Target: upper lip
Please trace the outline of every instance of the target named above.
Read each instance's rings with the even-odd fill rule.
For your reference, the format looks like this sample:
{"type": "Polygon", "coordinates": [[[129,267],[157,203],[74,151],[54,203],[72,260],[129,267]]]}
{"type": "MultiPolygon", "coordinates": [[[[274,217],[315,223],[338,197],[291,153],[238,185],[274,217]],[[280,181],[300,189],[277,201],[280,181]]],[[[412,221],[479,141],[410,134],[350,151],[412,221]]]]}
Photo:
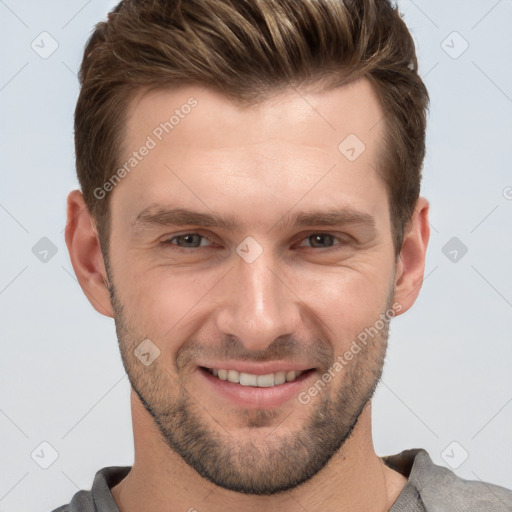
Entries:
{"type": "Polygon", "coordinates": [[[289,361],[276,361],[260,363],[241,361],[211,361],[203,363],[199,363],[199,366],[211,369],[217,369],[234,370],[240,373],[245,373],[257,375],[264,375],[278,372],[279,371],[304,371],[312,369],[314,368],[310,365],[291,362],[289,361]]]}

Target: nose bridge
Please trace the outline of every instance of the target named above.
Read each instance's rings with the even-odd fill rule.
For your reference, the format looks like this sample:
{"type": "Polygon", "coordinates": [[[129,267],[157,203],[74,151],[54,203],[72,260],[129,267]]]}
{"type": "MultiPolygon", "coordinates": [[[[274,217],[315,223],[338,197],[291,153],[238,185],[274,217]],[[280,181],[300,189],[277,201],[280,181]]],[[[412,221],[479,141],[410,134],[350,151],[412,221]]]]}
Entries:
{"type": "Polygon", "coordinates": [[[256,260],[249,263],[242,258],[237,258],[233,271],[229,273],[230,277],[223,290],[224,298],[221,302],[221,310],[217,317],[218,327],[222,334],[236,336],[248,350],[265,350],[271,342],[280,336],[292,334],[296,329],[300,311],[297,308],[297,301],[293,300],[293,294],[279,277],[279,266],[270,254],[264,252],[256,260]]]}

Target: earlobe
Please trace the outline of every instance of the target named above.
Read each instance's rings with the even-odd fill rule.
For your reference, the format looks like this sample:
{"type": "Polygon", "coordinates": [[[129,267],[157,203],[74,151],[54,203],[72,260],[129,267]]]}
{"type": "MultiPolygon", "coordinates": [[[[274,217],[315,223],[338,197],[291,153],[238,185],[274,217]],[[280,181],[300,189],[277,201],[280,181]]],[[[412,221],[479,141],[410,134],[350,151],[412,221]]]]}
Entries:
{"type": "Polygon", "coordinates": [[[408,310],[414,303],[420,291],[424,276],[425,266],[425,257],[430,235],[429,216],[429,203],[425,198],[420,197],[417,202],[413,213],[410,220],[404,230],[404,237],[400,254],[396,265],[395,290],[394,300],[402,305],[401,314],[408,310]]]}
{"type": "Polygon", "coordinates": [[[100,313],[106,316],[113,317],[113,313],[106,271],[98,237],[92,217],[84,202],[82,194],[79,190],[74,190],[68,195],[67,204],[67,221],[65,233],[65,238],[72,265],[78,280],[83,291],[94,308],[100,313]]]}

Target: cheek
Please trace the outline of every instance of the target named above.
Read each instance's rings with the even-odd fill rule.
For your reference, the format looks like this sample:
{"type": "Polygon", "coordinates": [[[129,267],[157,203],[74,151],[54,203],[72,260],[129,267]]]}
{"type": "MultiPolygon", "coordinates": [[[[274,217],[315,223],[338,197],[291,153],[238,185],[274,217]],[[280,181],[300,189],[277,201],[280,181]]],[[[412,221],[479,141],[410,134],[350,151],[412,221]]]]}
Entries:
{"type": "Polygon", "coordinates": [[[392,275],[387,271],[374,269],[366,271],[345,268],[334,271],[316,270],[308,273],[304,272],[293,281],[297,283],[294,289],[297,295],[319,319],[329,327],[328,336],[337,336],[344,342],[349,341],[360,332],[374,323],[385,310],[390,299],[392,275]]]}
{"type": "Polygon", "coordinates": [[[119,287],[122,291],[120,295],[123,302],[126,320],[138,334],[157,340],[175,338],[175,331],[179,331],[179,337],[183,339],[186,326],[195,317],[201,309],[201,305],[208,303],[208,295],[210,291],[223,275],[219,272],[212,271],[206,272],[199,272],[162,266],[157,268],[150,269],[146,267],[138,269],[132,268],[131,272],[126,274],[125,281],[119,287]]]}

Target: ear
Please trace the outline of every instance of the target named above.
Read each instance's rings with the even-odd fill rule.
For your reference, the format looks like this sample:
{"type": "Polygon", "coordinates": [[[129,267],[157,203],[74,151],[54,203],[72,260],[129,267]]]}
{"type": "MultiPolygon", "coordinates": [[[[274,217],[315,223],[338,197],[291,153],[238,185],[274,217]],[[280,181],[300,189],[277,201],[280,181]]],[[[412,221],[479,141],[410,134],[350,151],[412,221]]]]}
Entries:
{"type": "Polygon", "coordinates": [[[415,302],[421,288],[424,276],[426,251],[430,235],[429,216],[429,203],[425,198],[421,197],[417,201],[414,211],[410,220],[407,224],[404,231],[404,237],[401,249],[396,266],[395,288],[394,301],[399,303],[403,307],[398,314],[401,314],[408,310],[415,302]]]}
{"type": "Polygon", "coordinates": [[[74,190],[68,195],[67,204],[67,222],[65,232],[65,239],[74,271],[83,291],[94,308],[100,313],[106,316],[114,317],[109,291],[107,287],[107,276],[98,236],[94,221],[83,199],[82,193],[78,190],[74,190]]]}

